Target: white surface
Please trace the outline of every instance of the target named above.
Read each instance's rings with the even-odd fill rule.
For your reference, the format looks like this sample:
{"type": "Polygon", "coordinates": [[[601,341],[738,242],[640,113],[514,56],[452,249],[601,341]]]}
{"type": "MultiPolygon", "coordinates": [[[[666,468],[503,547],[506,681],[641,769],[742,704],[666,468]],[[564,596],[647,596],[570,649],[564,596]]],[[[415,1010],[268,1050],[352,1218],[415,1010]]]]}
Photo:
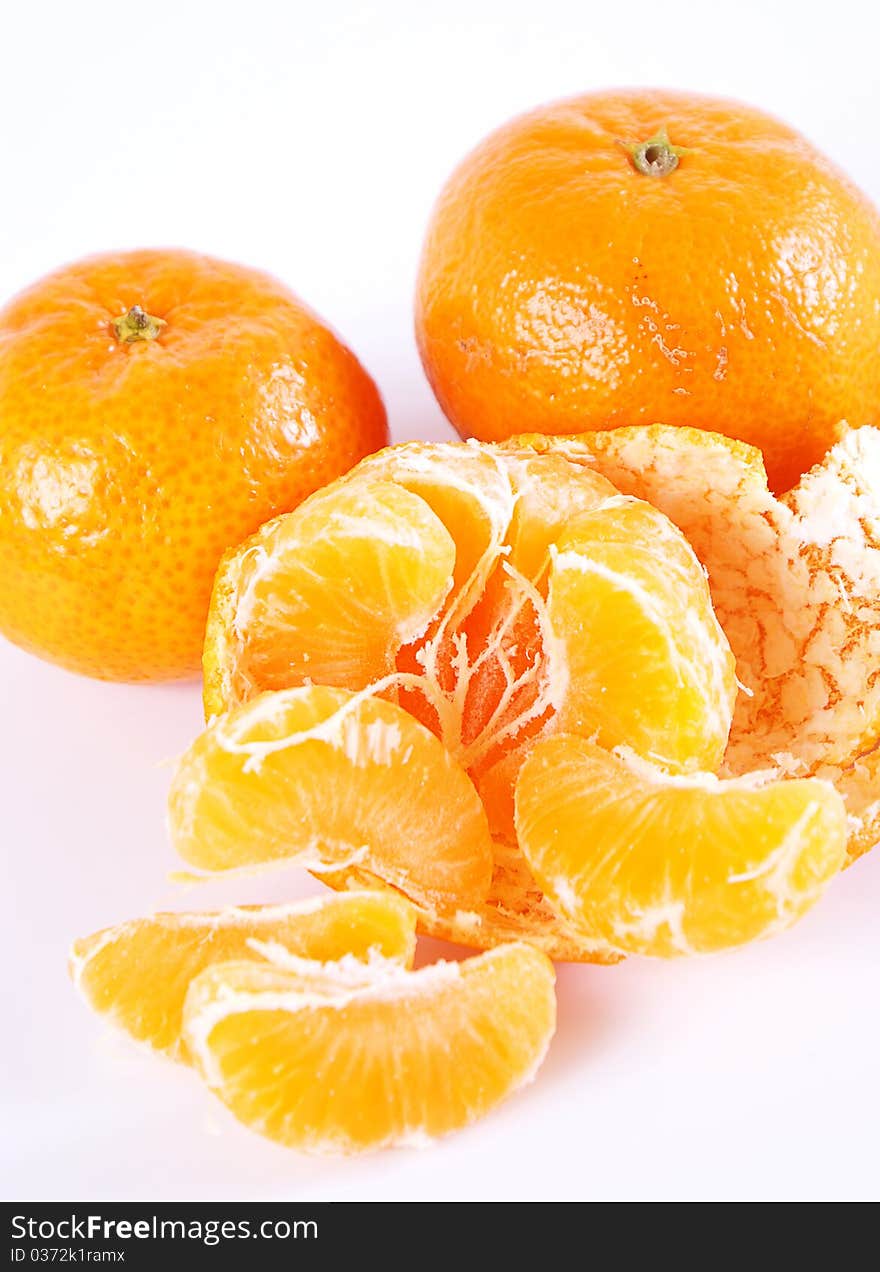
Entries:
{"type": "MultiPolygon", "coordinates": [[[[78,933],[154,908],[279,897],[314,886],[286,878],[181,893],[165,880],[174,863],[165,839],[163,806],[169,771],[158,762],[180,751],[201,725],[197,687],[129,688],[80,681],[3,645],[0,649],[0,770],[2,785],[2,1197],[39,1199],[634,1198],[876,1198],[880,1192],[878,1085],[880,936],[880,853],[856,865],[800,928],[772,944],[701,962],[561,970],[559,1036],[535,1085],[488,1120],[435,1149],[343,1162],[302,1158],[263,1142],[235,1125],[188,1074],[112,1039],[76,998],[64,972],[67,944],[78,933]]],[[[491,126],[538,101],[612,83],[655,83],[737,95],[789,117],[878,198],[878,19],[865,3],[741,4],[726,14],[708,4],[445,0],[435,7],[404,3],[117,3],[5,5],[0,18],[0,118],[4,119],[0,283],[3,297],[60,262],[109,246],[179,243],[267,267],[284,278],[339,328],[380,381],[397,438],[448,435],[418,366],[411,333],[410,300],[418,246],[431,201],[455,160],[491,126]]]]}

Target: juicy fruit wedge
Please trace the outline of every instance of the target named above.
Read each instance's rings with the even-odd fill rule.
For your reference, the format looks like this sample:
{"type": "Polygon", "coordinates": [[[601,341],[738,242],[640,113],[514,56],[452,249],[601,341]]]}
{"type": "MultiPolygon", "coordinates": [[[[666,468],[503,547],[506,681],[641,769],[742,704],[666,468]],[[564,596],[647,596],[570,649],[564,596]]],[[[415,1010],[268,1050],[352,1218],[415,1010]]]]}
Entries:
{"type": "Polygon", "coordinates": [[[215,607],[229,612],[229,621],[214,626],[206,657],[206,702],[210,712],[253,695],[253,690],[282,688],[307,682],[359,688],[390,673],[399,647],[422,634],[452,586],[456,547],[446,529],[424,500],[401,487],[382,481],[374,483],[366,500],[356,487],[317,492],[292,514],[274,519],[249,540],[243,552],[226,555],[215,584],[215,607]]]}
{"type": "Polygon", "coordinates": [[[185,1037],[196,1064],[210,1087],[242,1123],[283,1144],[308,1151],[357,1152],[394,1145],[420,1144],[473,1122],[534,1076],[555,1029],[554,972],[549,959],[527,945],[512,943],[462,963],[438,963],[411,973],[392,966],[303,965],[288,970],[252,963],[232,963],[209,968],[192,983],[185,1004],[185,1037]]]}
{"type": "Polygon", "coordinates": [[[570,684],[555,721],[559,729],[597,738],[607,748],[625,744],[641,755],[676,771],[713,769],[721,762],[728,737],[736,694],[734,658],[713,612],[705,573],[689,544],[665,516],[646,503],[620,496],[574,519],[555,542],[550,569],[549,602],[550,623],[565,651],[570,684]]]}
{"type": "Polygon", "coordinates": [[[443,907],[480,903],[487,894],[492,872],[492,847],[485,813],[471,781],[437,739],[400,707],[380,699],[320,685],[265,694],[220,718],[195,741],[178,765],[169,796],[170,828],[175,849],[188,864],[211,872],[288,860],[319,868],[358,864],[415,899],[443,907]]]}
{"type": "Polygon", "coordinates": [[[520,772],[516,795],[516,823],[520,846],[549,900],[569,922],[594,939],[603,939],[619,951],[665,957],[717,951],[778,932],[797,920],[819,898],[845,858],[846,816],[842,800],[830,784],[810,779],[755,784],[756,780],[720,781],[707,774],[673,777],[633,757],[626,759],[574,735],[561,735],[538,744],[520,772]]]}
{"type": "Polygon", "coordinates": [[[350,892],[292,904],[239,907],[204,913],[163,913],[118,924],[75,942],[70,953],[70,975],[90,1006],[138,1040],[175,1059],[188,1059],[181,1034],[184,999],[191,980],[213,963],[247,959],[270,960],[279,953],[324,962],[348,956],[359,959],[379,957],[410,967],[415,947],[415,912],[404,900],[392,893],[350,892]]]}

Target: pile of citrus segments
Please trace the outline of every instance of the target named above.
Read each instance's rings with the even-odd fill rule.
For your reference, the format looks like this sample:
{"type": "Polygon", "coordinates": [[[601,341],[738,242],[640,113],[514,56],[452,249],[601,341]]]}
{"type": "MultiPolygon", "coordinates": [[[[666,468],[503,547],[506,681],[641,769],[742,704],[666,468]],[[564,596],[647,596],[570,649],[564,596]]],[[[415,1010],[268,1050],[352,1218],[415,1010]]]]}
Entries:
{"type": "Polygon", "coordinates": [[[206,729],[180,761],[169,796],[172,843],[188,867],[211,873],[297,861],[338,891],[312,904],[135,919],[76,944],[75,975],[92,1004],[155,1048],[191,1063],[242,1122],[299,1148],[350,1151],[429,1139],[470,1122],[535,1073],[555,1028],[552,959],[614,963],[626,955],[677,956],[719,951],[780,932],[805,913],[844,865],[880,838],[880,673],[880,432],[854,429],[785,496],[770,494],[759,451],[712,433],[655,425],[577,437],[524,436],[499,445],[411,443],[380,451],[227,554],[216,579],[205,648],[206,729]],[[411,970],[416,928],[484,953],[411,970]]]}

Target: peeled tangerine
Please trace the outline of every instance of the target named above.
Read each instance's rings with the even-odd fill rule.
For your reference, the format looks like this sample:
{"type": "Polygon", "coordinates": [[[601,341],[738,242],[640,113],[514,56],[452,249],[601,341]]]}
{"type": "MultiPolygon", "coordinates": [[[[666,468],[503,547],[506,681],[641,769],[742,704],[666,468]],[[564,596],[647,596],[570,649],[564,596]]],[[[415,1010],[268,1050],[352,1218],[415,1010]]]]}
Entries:
{"type": "Polygon", "coordinates": [[[391,884],[419,905],[421,929],[483,948],[523,935],[556,957],[614,961],[619,955],[604,942],[590,943],[547,904],[516,842],[513,813],[516,776],[534,742],[562,729],[628,746],[677,774],[716,768],[724,755],[736,696],[733,656],[714,614],[704,570],[682,532],[651,504],[624,496],[586,464],[560,453],[540,453],[528,440],[521,448],[413,443],[380,452],[227,555],[215,584],[205,648],[205,710],[219,719],[184,759],[171,801],[175,840],[184,858],[213,870],[291,854],[322,869],[333,886],[391,884]],[[348,724],[321,723],[321,751],[306,705],[321,702],[348,724]],[[356,708],[331,695],[356,694],[356,708]]]}
{"type": "MultiPolygon", "coordinates": [[[[706,869],[697,865],[700,842],[730,885],[705,887],[696,929],[677,948],[714,949],[776,929],[807,906],[832,872],[841,835],[852,858],[880,837],[880,678],[880,433],[853,430],[786,496],[770,495],[758,451],[713,434],[654,426],[567,438],[520,438],[500,446],[411,444],[381,452],[231,553],[217,577],[206,643],[206,704],[233,725],[275,708],[260,691],[301,692],[323,680],[361,701],[381,699],[424,728],[440,747],[421,768],[421,799],[414,799],[405,764],[363,801],[374,780],[363,768],[308,768],[312,804],[349,809],[333,846],[319,836],[328,814],[294,815],[295,826],[264,833],[226,758],[215,793],[196,795],[208,773],[185,759],[192,799],[216,822],[217,800],[232,808],[227,850],[202,863],[217,868],[281,855],[290,836],[335,886],[389,884],[418,904],[422,929],[482,947],[523,935],[556,957],[613,960],[630,948],[673,951],[673,936],[626,939],[610,898],[607,924],[585,919],[564,882],[593,860],[587,806],[574,859],[549,876],[524,816],[523,764],[562,734],[593,741],[626,776],[634,795],[618,804],[623,841],[639,841],[664,878],[664,901],[692,914],[706,869]],[[813,882],[795,870],[782,908],[757,907],[737,864],[724,865],[729,813],[755,853],[745,873],[803,847],[805,799],[823,807],[826,854],[813,882]],[[467,871],[457,864],[447,816],[468,806],[467,871]],[[383,846],[364,824],[376,799],[391,830],[383,846]],[[394,831],[394,799],[410,829],[407,849],[394,831]],[[356,806],[338,793],[343,770],[359,792],[356,806]],[[694,862],[692,874],[675,873],[684,847],[694,862]],[[487,822],[476,832],[474,788],[487,822]]],[[[558,786],[549,769],[529,798],[548,805],[540,826],[553,830],[558,786]]],[[[632,906],[654,908],[654,893],[635,891],[632,906]]],[[[580,775],[588,792],[602,751],[580,775]]],[[[264,823],[284,781],[259,808],[264,823]]],[[[556,847],[570,830],[561,812],[556,847]]]]}
{"type": "Polygon", "coordinates": [[[534,1073],[554,1029],[553,971],[546,955],[613,962],[629,952],[665,956],[716,951],[776,932],[802,915],[844,863],[880,837],[880,433],[854,430],[787,496],[771,496],[757,451],[714,435],[657,426],[575,438],[521,438],[499,447],[410,445],[379,453],[226,556],[215,586],[205,648],[205,701],[212,723],[181,760],[168,805],[174,845],[189,864],[212,872],[295,859],[342,888],[368,884],[373,898],[348,894],[316,913],[277,908],[197,916],[158,916],[96,934],[73,951],[76,977],[92,1003],[157,1048],[191,1060],[236,1117],[280,1142],[311,1150],[353,1151],[429,1139],[473,1120],[534,1073]],[[420,927],[490,951],[465,962],[412,970],[412,902],[420,927]]]}
{"type": "Polygon", "coordinates": [[[192,982],[185,1003],[184,1032],[189,1050],[208,1085],[242,1123],[283,1144],[308,1151],[351,1153],[395,1145],[422,1144],[472,1122],[534,1076],[555,1029],[554,971],[549,959],[528,944],[512,943],[460,963],[440,962],[411,973],[393,964],[364,966],[345,961],[322,966],[292,959],[288,968],[242,961],[211,966],[192,982]]]}
{"type": "Polygon", "coordinates": [[[139,1041],[175,1059],[188,1059],[181,1035],[183,1004],[191,980],[214,963],[246,959],[271,962],[272,958],[294,956],[322,962],[344,958],[392,960],[410,967],[415,949],[415,912],[404,900],[391,893],[350,893],[290,904],[238,907],[203,913],[163,913],[124,922],[74,942],[70,957],[71,977],[90,1006],[139,1041]]]}

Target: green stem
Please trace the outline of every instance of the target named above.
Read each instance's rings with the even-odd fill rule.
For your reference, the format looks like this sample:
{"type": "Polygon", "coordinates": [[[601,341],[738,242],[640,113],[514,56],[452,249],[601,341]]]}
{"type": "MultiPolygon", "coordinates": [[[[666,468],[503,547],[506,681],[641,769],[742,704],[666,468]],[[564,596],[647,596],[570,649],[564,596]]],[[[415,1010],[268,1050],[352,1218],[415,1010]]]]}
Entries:
{"type": "Polygon", "coordinates": [[[664,125],[651,139],[631,147],[625,143],[620,143],[628,154],[635,169],[643,175],[654,177],[665,177],[677,167],[682,156],[690,153],[690,149],[674,146],[670,143],[667,130],[664,125]]]}
{"type": "Polygon", "coordinates": [[[141,306],[135,305],[129,309],[127,313],[114,320],[112,324],[117,338],[120,343],[130,343],[138,341],[153,341],[158,337],[161,331],[167,324],[164,320],[153,316],[145,312],[141,306]]]}

